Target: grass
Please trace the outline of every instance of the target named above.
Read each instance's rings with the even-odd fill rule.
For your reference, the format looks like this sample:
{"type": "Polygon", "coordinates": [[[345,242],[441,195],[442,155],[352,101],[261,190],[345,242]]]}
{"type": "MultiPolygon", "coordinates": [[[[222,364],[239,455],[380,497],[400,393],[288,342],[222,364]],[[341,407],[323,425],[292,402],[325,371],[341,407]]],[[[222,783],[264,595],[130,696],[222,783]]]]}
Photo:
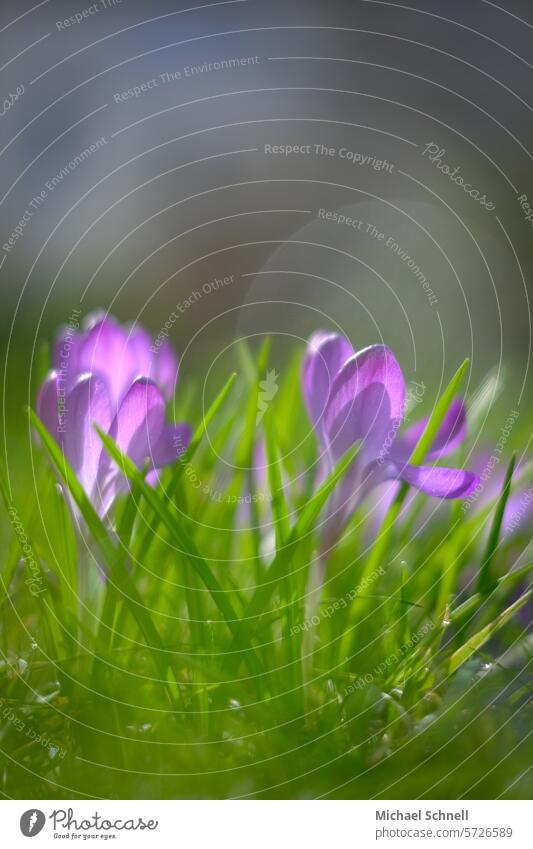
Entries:
{"type": "MultiPolygon", "coordinates": [[[[194,385],[179,393],[173,413],[197,426],[190,448],[154,488],[103,433],[103,445],[131,481],[130,493],[117,504],[112,522],[99,519],[64,458],[33,412],[23,445],[31,452],[31,466],[10,456],[9,477],[2,471],[0,661],[0,789],[7,798],[345,797],[416,798],[530,798],[533,787],[527,741],[530,732],[533,642],[523,623],[530,614],[530,564],[522,559],[525,535],[502,536],[502,517],[516,479],[512,457],[499,494],[465,511],[459,501],[439,504],[402,488],[379,528],[373,501],[361,505],[330,557],[321,591],[317,591],[320,530],[324,506],[357,452],[357,445],[317,489],[313,475],[317,449],[299,394],[299,358],[295,357],[261,421],[257,422],[258,386],[269,365],[269,346],[265,343],[255,359],[246,350],[239,352],[245,367],[229,378],[203,415],[179,409],[180,400],[194,397],[194,385]],[[266,468],[254,468],[258,444],[264,445],[266,468]]],[[[468,367],[463,363],[441,398],[413,456],[420,463],[468,367]]]]}

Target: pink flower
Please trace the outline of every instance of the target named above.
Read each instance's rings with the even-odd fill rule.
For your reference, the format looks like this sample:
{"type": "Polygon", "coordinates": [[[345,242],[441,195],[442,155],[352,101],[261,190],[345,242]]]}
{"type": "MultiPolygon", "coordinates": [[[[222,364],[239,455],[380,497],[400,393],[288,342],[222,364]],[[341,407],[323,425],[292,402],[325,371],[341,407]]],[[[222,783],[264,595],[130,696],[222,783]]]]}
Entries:
{"type": "Polygon", "coordinates": [[[54,351],[54,369],[48,374],[39,391],[37,402],[38,415],[61,448],[87,494],[100,514],[106,514],[119,493],[128,487],[127,480],[104,450],[94,425],[110,435],[120,449],[141,469],[148,460],[149,480],[154,482],[158,470],[174,461],[186,450],[192,434],[188,424],[167,425],[165,421],[166,401],[172,397],[178,373],[177,360],[168,342],[157,349],[144,329],[122,327],[114,318],[98,316],[89,317],[82,330],[75,332],[68,328],[60,333],[54,351]]]}
{"type": "MultiPolygon", "coordinates": [[[[401,480],[431,496],[442,498],[466,498],[477,484],[479,479],[473,472],[431,465],[415,466],[409,462],[413,450],[427,423],[427,418],[409,427],[401,437],[399,432],[404,416],[406,392],[405,381],[399,365],[391,350],[383,345],[374,345],[355,353],[349,341],[341,335],[318,332],[310,338],[303,368],[303,392],[306,406],[322,450],[322,474],[326,474],[355,441],[362,441],[359,453],[330,503],[326,528],[327,544],[332,544],[338,537],[351,514],[363,499],[379,484],[388,480],[401,480]]],[[[457,400],[451,406],[440,428],[427,460],[437,460],[454,450],[464,437],[466,430],[466,416],[463,401],[457,400]]]]}

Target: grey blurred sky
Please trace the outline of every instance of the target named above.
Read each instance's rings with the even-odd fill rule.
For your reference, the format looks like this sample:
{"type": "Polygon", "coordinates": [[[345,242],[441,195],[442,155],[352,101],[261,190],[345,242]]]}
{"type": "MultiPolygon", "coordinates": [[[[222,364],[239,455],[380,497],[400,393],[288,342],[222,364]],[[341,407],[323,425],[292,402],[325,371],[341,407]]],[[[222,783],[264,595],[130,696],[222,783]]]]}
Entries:
{"type": "Polygon", "coordinates": [[[35,5],[3,2],[0,17],[2,53],[1,180],[2,331],[17,348],[36,334],[46,335],[74,309],[101,306],[157,332],[170,312],[200,289],[201,295],[182,309],[172,340],[194,363],[203,352],[215,353],[238,334],[271,332],[283,339],[304,337],[318,326],[341,327],[357,346],[384,339],[398,351],[408,373],[449,373],[465,355],[473,357],[475,375],[504,360],[518,386],[523,381],[529,356],[530,315],[526,289],[530,287],[533,232],[518,198],[524,194],[533,207],[532,150],[533,10],[527,2],[426,2],[422,3],[252,0],[224,3],[133,2],[63,3],[52,0],[35,5]],[[446,152],[439,159],[487,199],[491,210],[469,195],[423,152],[430,142],[446,152]],[[321,209],[360,221],[360,227],[323,219],[321,209]],[[431,302],[408,260],[421,271],[438,300],[431,302]],[[268,146],[300,146],[296,153],[274,152],[268,146]],[[210,287],[210,281],[231,275],[230,285],[210,287]]]}

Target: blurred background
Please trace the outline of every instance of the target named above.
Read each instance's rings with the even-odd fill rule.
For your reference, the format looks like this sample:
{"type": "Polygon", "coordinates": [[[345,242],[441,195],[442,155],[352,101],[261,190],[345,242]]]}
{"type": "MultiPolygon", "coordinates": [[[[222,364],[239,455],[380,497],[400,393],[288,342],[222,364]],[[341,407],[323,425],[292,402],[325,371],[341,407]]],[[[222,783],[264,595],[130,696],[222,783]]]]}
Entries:
{"type": "Polygon", "coordinates": [[[431,0],[411,6],[377,0],[227,0],[223,2],[100,0],[94,3],[45,0],[33,6],[4,0],[0,15],[2,95],[0,169],[2,309],[0,315],[0,339],[4,362],[4,409],[18,427],[23,404],[34,397],[36,380],[42,371],[41,346],[77,309],[83,316],[98,307],[145,326],[156,336],[171,316],[170,338],[182,358],[182,374],[225,376],[233,366],[234,340],[273,334],[276,365],[282,369],[286,351],[320,327],[342,330],[358,348],[382,340],[394,348],[408,379],[424,381],[430,389],[424,402],[429,406],[465,356],[472,357],[472,389],[490,369],[505,370],[505,393],[502,410],[489,425],[496,433],[511,408],[524,404],[531,336],[529,297],[533,255],[528,203],[533,206],[532,137],[533,19],[529,2],[431,0]]]}
{"type": "MultiPolygon", "coordinates": [[[[239,374],[225,408],[232,429],[216,464],[199,466],[210,492],[190,498],[206,530],[198,548],[221,567],[224,587],[258,580],[247,564],[253,533],[236,549],[233,528],[256,524],[255,510],[225,510],[222,500],[242,432],[233,424],[258,376],[239,342],[246,339],[255,354],[266,334],[273,338],[269,365],[292,400],[292,353],[319,327],[343,332],[357,349],[381,341],[394,348],[419,414],[430,410],[466,356],[472,361],[466,386],[471,431],[456,461],[487,475],[486,500],[499,490],[513,446],[523,470],[531,440],[531,284],[533,269],[533,8],[531,0],[2,0],[0,6],[0,358],[2,369],[2,459],[28,544],[49,559],[81,564],[73,596],[99,598],[96,572],[63,521],[63,501],[28,425],[25,405],[34,403],[59,325],[81,321],[97,308],[169,337],[182,362],[173,418],[198,424],[202,404],[211,402],[234,368],[239,374]],[[247,559],[225,569],[235,550],[247,559]],[[479,388],[489,375],[484,404],[479,403],[479,388]]],[[[154,720],[153,709],[169,714],[143,644],[124,638],[101,695],[84,684],[92,649],[50,678],[40,638],[52,620],[24,589],[13,595],[1,634],[7,663],[0,667],[0,682],[11,705],[27,700],[27,681],[37,682],[27,726],[45,729],[70,750],[63,772],[42,742],[28,753],[11,721],[2,728],[14,755],[1,774],[5,794],[35,799],[53,774],[57,791],[132,797],[242,795],[276,781],[273,754],[287,754],[287,773],[305,778],[293,794],[313,797],[340,785],[345,796],[442,797],[530,795],[526,740],[531,726],[529,679],[520,675],[531,658],[531,642],[519,642],[530,606],[506,625],[505,638],[458,671],[441,700],[436,642],[410,670],[401,711],[376,683],[338,705],[329,681],[307,739],[271,699],[248,699],[253,690],[215,689],[211,730],[220,747],[190,745],[190,724],[154,720]],[[391,738],[378,730],[390,721],[397,729],[391,738]],[[110,705],[106,688],[121,699],[110,705]]],[[[404,592],[406,574],[418,575],[413,599],[434,597],[440,620],[457,561],[466,568],[452,579],[466,593],[478,568],[475,533],[461,562],[443,505],[430,524],[422,512],[402,528],[407,557],[390,570],[376,621],[376,652],[389,653],[394,592],[404,592]]],[[[147,576],[138,575],[147,610],[162,614],[162,631],[176,655],[188,657],[190,635],[175,625],[178,613],[168,577],[183,581],[182,562],[161,537],[149,552],[147,576]]],[[[296,397],[293,416],[276,428],[299,450],[284,471],[300,473],[315,442],[304,445],[306,418],[296,397]]],[[[6,511],[0,511],[0,549],[9,579],[21,561],[6,511]]],[[[532,560],[527,529],[509,540],[496,568],[532,560]]],[[[208,643],[184,674],[186,684],[218,676],[208,643]]],[[[345,591],[356,572],[343,574],[351,540],[336,558],[332,598],[345,591]]],[[[517,490],[524,519],[532,490],[517,490]]],[[[364,528],[356,544],[374,533],[378,521],[364,528]]],[[[457,643],[467,634],[461,620],[457,643]]]]}

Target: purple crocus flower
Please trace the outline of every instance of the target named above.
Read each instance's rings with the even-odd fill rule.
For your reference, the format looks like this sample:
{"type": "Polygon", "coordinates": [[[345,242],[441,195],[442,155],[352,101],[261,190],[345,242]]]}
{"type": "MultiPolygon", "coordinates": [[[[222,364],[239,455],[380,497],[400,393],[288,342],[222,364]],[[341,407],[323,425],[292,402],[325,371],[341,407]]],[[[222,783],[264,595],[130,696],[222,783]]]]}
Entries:
{"type": "MultiPolygon", "coordinates": [[[[303,366],[303,393],[307,409],[321,448],[321,477],[325,476],[347,450],[359,439],[361,444],[357,457],[330,501],[322,548],[326,551],[338,538],[349,516],[370,491],[385,481],[405,481],[411,486],[429,495],[442,498],[466,498],[478,483],[478,477],[470,471],[433,466],[413,466],[409,461],[412,452],[427,423],[427,418],[415,423],[400,436],[399,430],[405,415],[406,386],[401,369],[391,350],[384,345],[373,345],[356,353],[348,340],[340,334],[317,332],[310,338],[303,366]]],[[[429,460],[437,460],[454,450],[464,437],[466,430],[466,416],[463,402],[458,399],[451,406],[427,456],[429,460]]]]}
{"type": "Polygon", "coordinates": [[[107,513],[117,495],[128,488],[127,480],[105,451],[94,428],[95,424],[112,437],[120,449],[141,469],[148,459],[148,481],[154,484],[159,469],[175,461],[188,446],[192,434],[188,424],[167,425],[165,421],[166,402],[172,397],[177,377],[177,359],[167,343],[157,349],[144,329],[122,327],[113,317],[89,316],[82,329],[77,332],[67,329],[60,333],[54,352],[54,368],[46,377],[39,391],[37,402],[38,415],[61,448],[77,475],[85,491],[101,515],[107,513]]]}
{"type": "MultiPolygon", "coordinates": [[[[524,458],[517,464],[513,475],[510,494],[508,498],[502,520],[501,537],[508,537],[528,531],[533,523],[533,484],[526,485],[526,481],[531,479],[531,473],[533,466],[533,460],[524,458]]],[[[480,510],[492,501],[498,498],[503,489],[506,469],[499,454],[491,453],[487,450],[480,450],[474,457],[472,461],[473,466],[478,475],[478,486],[471,492],[468,500],[463,506],[465,510],[480,510]]],[[[491,523],[487,522],[487,529],[491,523]]]]}
{"type": "Polygon", "coordinates": [[[68,325],[60,329],[53,352],[53,368],[58,374],[63,392],[69,394],[82,373],[90,373],[105,381],[113,407],[118,407],[132,383],[139,376],[150,378],[158,385],[167,401],[172,398],[178,372],[178,362],[172,347],[165,338],[161,344],[159,337],[154,344],[147,331],[136,325],[122,325],[113,317],[98,311],[89,315],[78,332],[68,325]]]}

